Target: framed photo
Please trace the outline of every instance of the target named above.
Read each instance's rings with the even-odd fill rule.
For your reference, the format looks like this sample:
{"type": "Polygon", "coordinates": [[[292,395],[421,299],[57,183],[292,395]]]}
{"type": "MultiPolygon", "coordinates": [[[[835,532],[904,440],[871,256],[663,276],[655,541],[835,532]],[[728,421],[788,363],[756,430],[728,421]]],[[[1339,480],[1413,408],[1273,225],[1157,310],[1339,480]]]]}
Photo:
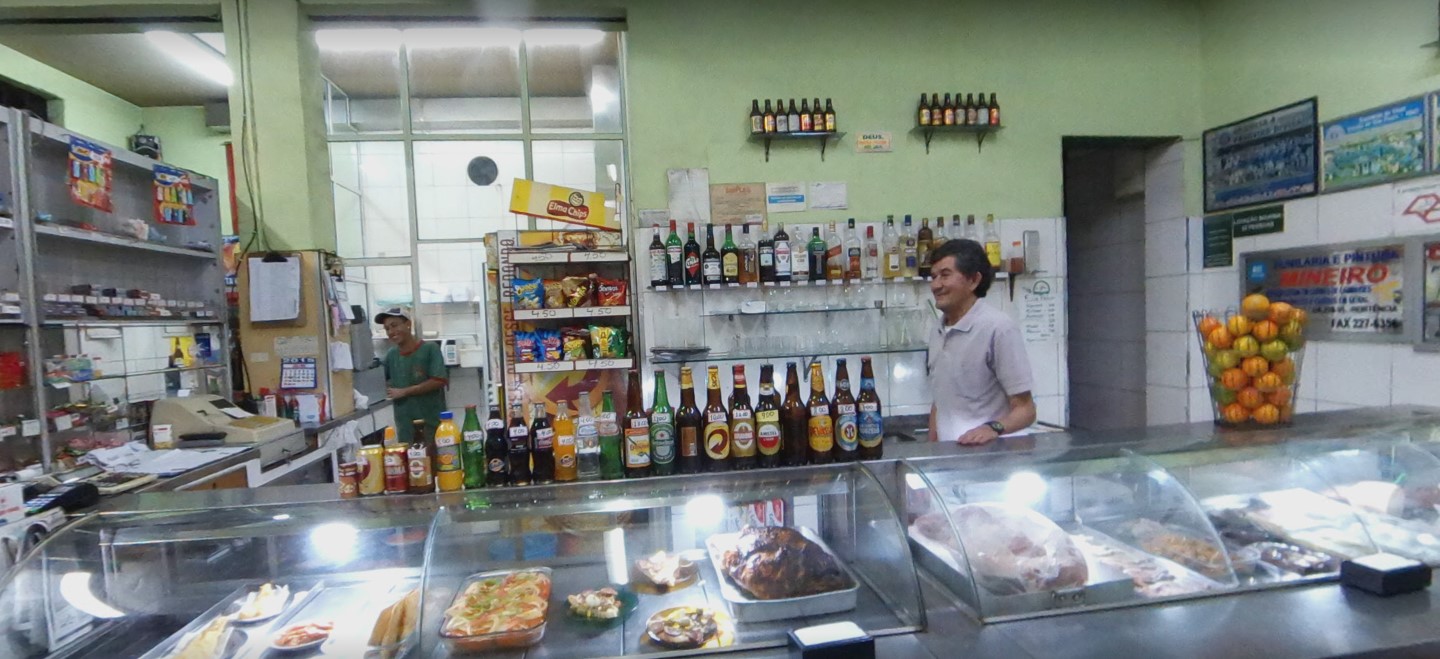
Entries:
{"type": "Polygon", "coordinates": [[[1312,98],[1205,131],[1203,135],[1204,212],[1208,214],[1235,208],[1314,195],[1318,192],[1319,158],[1318,99],[1312,98]]]}
{"type": "Polygon", "coordinates": [[[1322,127],[1322,189],[1326,192],[1363,187],[1423,175],[1427,172],[1427,118],[1425,97],[1415,97],[1325,122],[1322,127]]]}

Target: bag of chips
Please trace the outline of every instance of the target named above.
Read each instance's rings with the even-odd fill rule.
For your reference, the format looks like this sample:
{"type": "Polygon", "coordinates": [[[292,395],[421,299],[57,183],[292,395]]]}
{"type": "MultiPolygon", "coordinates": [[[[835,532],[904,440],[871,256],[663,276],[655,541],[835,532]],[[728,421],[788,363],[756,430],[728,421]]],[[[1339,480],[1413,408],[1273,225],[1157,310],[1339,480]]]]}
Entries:
{"type": "Polygon", "coordinates": [[[544,307],[548,309],[561,309],[567,306],[565,300],[564,289],[561,280],[555,279],[543,279],[544,299],[544,307]]]}
{"type": "Polygon", "coordinates": [[[539,349],[536,361],[555,362],[562,361],[562,343],[560,331],[543,329],[537,331],[539,349]]]}
{"type": "Polygon", "coordinates": [[[593,358],[598,359],[616,359],[626,357],[628,352],[627,346],[626,333],[624,329],[614,327],[591,325],[589,329],[593,350],[593,358]]]}
{"type": "Polygon", "coordinates": [[[571,361],[589,359],[590,333],[586,328],[571,327],[561,330],[562,348],[562,360],[571,361]]]}
{"type": "Polygon", "coordinates": [[[577,307],[587,306],[591,295],[591,282],[589,278],[581,276],[569,276],[561,279],[561,284],[565,305],[572,308],[577,307]]]}
{"type": "Polygon", "coordinates": [[[628,302],[628,283],[624,280],[613,280],[601,278],[597,278],[596,282],[597,290],[598,306],[605,307],[627,306],[628,302]]]}
{"type": "Polygon", "coordinates": [[[538,278],[532,279],[514,278],[513,283],[514,292],[513,296],[515,308],[531,310],[544,308],[544,297],[542,280],[538,278]]]}
{"type": "Polygon", "coordinates": [[[528,363],[537,361],[537,350],[538,342],[535,333],[526,331],[517,331],[515,335],[516,357],[516,361],[520,363],[528,363]]]}

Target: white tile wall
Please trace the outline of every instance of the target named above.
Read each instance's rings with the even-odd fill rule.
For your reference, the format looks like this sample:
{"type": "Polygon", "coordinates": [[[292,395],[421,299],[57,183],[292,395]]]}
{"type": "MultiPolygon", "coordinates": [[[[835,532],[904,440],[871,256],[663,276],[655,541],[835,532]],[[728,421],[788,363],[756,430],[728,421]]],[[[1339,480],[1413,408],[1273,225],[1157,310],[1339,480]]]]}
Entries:
{"type": "Polygon", "coordinates": [[[1437,381],[1440,381],[1440,353],[1408,352],[1397,350],[1393,361],[1390,387],[1392,404],[1433,405],[1440,404],[1440,397],[1437,397],[1437,381]]]}
{"type": "Polygon", "coordinates": [[[1151,331],[1186,331],[1191,323],[1187,306],[1189,283],[1185,275],[1173,275],[1146,278],[1145,305],[1146,328],[1151,331]]]}
{"type": "Polygon", "coordinates": [[[1185,332],[1167,332],[1153,331],[1146,334],[1146,358],[1147,384],[1152,388],[1157,385],[1186,389],[1189,385],[1188,372],[1188,355],[1192,352],[1198,352],[1190,342],[1190,335],[1185,332]]]}
{"type": "Polygon", "coordinates": [[[1390,221],[1392,204],[1392,186],[1375,186],[1318,197],[1318,242],[1322,244],[1370,239],[1393,234],[1393,227],[1390,221]]]}
{"type": "Polygon", "coordinates": [[[1183,162],[1177,159],[1163,158],[1153,164],[1147,166],[1146,183],[1145,217],[1147,223],[1169,220],[1184,217],[1183,198],[1184,189],[1183,162]]]}
{"type": "Polygon", "coordinates": [[[1183,216],[1171,219],[1159,220],[1147,222],[1145,229],[1145,269],[1147,277],[1182,275],[1187,272],[1187,233],[1186,220],[1183,216]]]}
{"type": "Polygon", "coordinates": [[[1153,385],[1148,388],[1146,400],[1147,404],[1147,425],[1160,425],[1188,422],[1189,389],[1182,387],[1158,386],[1153,385]]]}

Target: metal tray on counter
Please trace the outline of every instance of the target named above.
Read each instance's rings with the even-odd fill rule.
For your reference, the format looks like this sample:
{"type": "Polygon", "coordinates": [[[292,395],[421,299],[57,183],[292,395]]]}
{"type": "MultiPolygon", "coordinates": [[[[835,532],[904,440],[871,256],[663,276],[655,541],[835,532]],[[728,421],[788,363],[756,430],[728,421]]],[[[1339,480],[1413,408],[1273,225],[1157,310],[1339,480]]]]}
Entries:
{"type": "Polygon", "coordinates": [[[798,531],[832,557],[852,584],[844,589],[800,597],[769,600],[760,600],[749,597],[732,582],[724,570],[721,558],[725,548],[732,546],[740,533],[721,533],[710,536],[706,541],[709,556],[718,578],[722,597],[727,602],[736,622],[760,622],[821,615],[846,611],[856,608],[859,582],[846,564],[814,533],[806,527],[797,527],[798,531]]]}
{"type": "MultiPolygon", "coordinates": [[[[290,596],[279,614],[272,618],[252,623],[230,623],[229,637],[223,649],[214,655],[213,659],[237,659],[245,655],[246,648],[255,643],[265,644],[274,621],[286,619],[287,614],[301,607],[323,587],[323,582],[316,582],[305,591],[295,592],[293,584],[283,584],[291,586],[290,596]]],[[[165,659],[177,653],[183,642],[221,616],[232,615],[249,593],[260,588],[264,582],[241,586],[143,655],[140,659],[165,659]]]]}

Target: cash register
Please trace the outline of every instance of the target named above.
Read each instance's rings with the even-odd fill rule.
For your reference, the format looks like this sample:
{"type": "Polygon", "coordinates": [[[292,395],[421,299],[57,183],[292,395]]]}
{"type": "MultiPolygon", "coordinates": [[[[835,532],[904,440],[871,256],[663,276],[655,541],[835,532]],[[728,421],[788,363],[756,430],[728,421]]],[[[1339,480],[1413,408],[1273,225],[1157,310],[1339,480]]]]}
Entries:
{"type": "Polygon", "coordinates": [[[151,414],[151,425],[169,424],[174,437],[182,441],[189,438],[223,439],[224,444],[263,444],[300,432],[292,420],[250,414],[223,397],[215,395],[160,399],[154,402],[151,414]]]}

